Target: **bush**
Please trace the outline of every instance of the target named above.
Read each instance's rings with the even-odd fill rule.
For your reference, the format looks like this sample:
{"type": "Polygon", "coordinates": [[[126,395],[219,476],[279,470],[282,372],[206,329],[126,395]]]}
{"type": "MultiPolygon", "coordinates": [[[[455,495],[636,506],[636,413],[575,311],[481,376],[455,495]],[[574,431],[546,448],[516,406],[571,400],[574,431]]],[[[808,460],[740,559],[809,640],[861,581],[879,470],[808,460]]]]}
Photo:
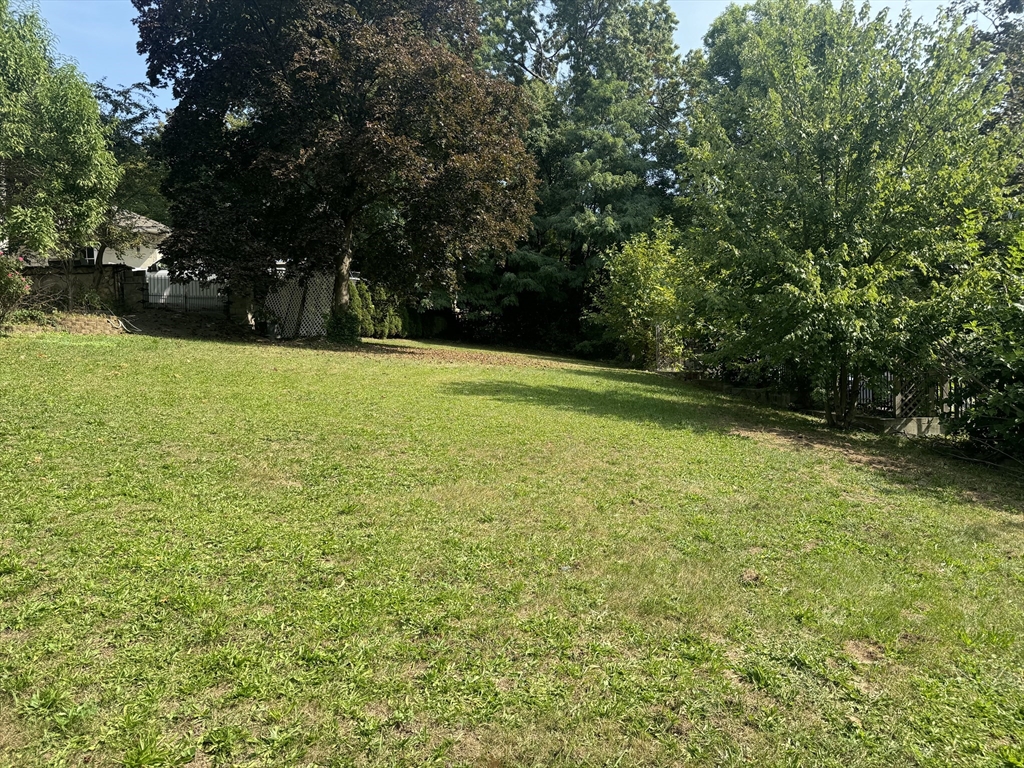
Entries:
{"type": "Polygon", "coordinates": [[[371,292],[374,309],[374,336],[378,338],[405,338],[407,334],[402,312],[403,308],[397,299],[388,296],[385,290],[377,285],[371,292]]]}
{"type": "Polygon", "coordinates": [[[6,323],[10,315],[27,297],[31,291],[31,281],[22,274],[23,259],[6,254],[0,253],[0,328],[6,323]]]}
{"type": "Polygon", "coordinates": [[[361,337],[360,318],[351,308],[347,310],[335,310],[328,318],[326,330],[326,338],[332,342],[347,345],[353,345],[359,343],[361,337]]]}
{"type": "Polygon", "coordinates": [[[343,315],[334,315],[328,320],[327,339],[338,343],[355,344],[361,338],[404,338],[408,335],[407,328],[408,312],[397,299],[388,296],[385,290],[379,286],[370,289],[364,281],[352,281],[350,285],[350,303],[348,312],[343,315]]]}
{"type": "Polygon", "coordinates": [[[419,312],[411,311],[408,307],[403,306],[399,308],[400,320],[404,336],[408,338],[419,338],[423,337],[424,333],[422,318],[419,312]]]}
{"type": "Polygon", "coordinates": [[[361,281],[350,283],[350,309],[359,320],[359,336],[364,337],[375,337],[375,308],[368,287],[361,281]]]}
{"type": "Polygon", "coordinates": [[[35,307],[23,307],[13,310],[8,317],[8,321],[13,325],[31,325],[52,327],[56,327],[55,317],[54,313],[35,307]]]}
{"type": "Polygon", "coordinates": [[[606,281],[599,292],[596,302],[597,310],[591,319],[605,327],[610,337],[617,342],[631,361],[644,366],[653,367],[659,363],[659,352],[676,352],[681,340],[680,308],[677,293],[683,259],[678,244],[678,234],[669,222],[657,222],[652,233],[638,235],[621,247],[611,250],[606,256],[606,281]]]}

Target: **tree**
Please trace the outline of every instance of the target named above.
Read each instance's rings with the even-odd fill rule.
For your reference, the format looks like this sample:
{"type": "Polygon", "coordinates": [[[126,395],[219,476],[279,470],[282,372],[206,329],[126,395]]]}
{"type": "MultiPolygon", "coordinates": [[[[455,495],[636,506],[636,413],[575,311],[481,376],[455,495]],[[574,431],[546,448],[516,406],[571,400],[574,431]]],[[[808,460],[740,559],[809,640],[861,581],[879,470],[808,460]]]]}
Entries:
{"type": "Polygon", "coordinates": [[[457,282],[459,265],[482,251],[511,249],[528,223],[534,196],[533,166],[520,138],[524,126],[518,90],[477,70],[473,63],[478,43],[476,8],[470,0],[234,0],[198,4],[184,0],[133,0],[139,12],[140,50],[148,55],[151,84],[171,84],[180,103],[169,118],[162,140],[170,171],[167,187],[175,230],[162,247],[173,271],[180,275],[253,283],[268,280],[281,260],[298,276],[329,269],[335,274],[334,308],[344,313],[350,302],[349,276],[354,264],[375,283],[396,290],[457,282]]]}
{"type": "Polygon", "coordinates": [[[478,265],[458,303],[511,342],[571,349],[583,340],[580,320],[590,304],[606,251],[649,229],[656,218],[671,214],[682,89],[681,65],[673,39],[676,19],[664,0],[484,0],[482,61],[490,70],[524,87],[532,99],[533,115],[528,141],[539,167],[540,202],[529,239],[507,259],[478,265]]]}
{"type": "Polygon", "coordinates": [[[933,28],[904,16],[894,25],[846,2],[840,7],[801,0],[762,0],[750,6],[729,8],[705,36],[705,50],[690,61],[687,154],[679,170],[692,223],[682,241],[710,289],[687,298],[689,316],[710,323],[718,344],[717,359],[757,367],[782,367],[823,389],[830,423],[846,426],[852,417],[860,382],[893,366],[914,364],[931,353],[939,287],[969,270],[987,246],[984,232],[998,224],[1013,204],[1006,193],[1019,141],[1005,125],[986,130],[1006,91],[1004,71],[958,17],[944,14],[933,28]]]}
{"type": "Polygon", "coordinates": [[[657,365],[660,348],[667,350],[676,348],[682,341],[678,310],[679,279],[686,271],[679,259],[686,254],[678,247],[679,233],[671,223],[659,220],[651,233],[639,234],[622,246],[611,250],[606,257],[605,270],[608,274],[596,300],[597,318],[628,353],[632,361],[645,365],[657,365]]]}
{"type": "Polygon", "coordinates": [[[59,64],[49,35],[36,13],[13,13],[7,0],[0,0],[0,241],[11,254],[28,253],[70,259],[76,248],[93,241],[93,232],[102,215],[106,202],[120,175],[115,160],[105,147],[98,106],[81,74],[70,64],[59,64]]]}
{"type": "Polygon", "coordinates": [[[1010,76],[1009,87],[1003,105],[996,115],[997,119],[1019,127],[1024,123],[1024,0],[957,0],[951,5],[954,12],[961,12],[968,18],[975,14],[981,16],[987,23],[979,27],[975,33],[977,38],[990,46],[992,55],[1001,57],[1010,76]]]}
{"type": "MultiPolygon", "coordinates": [[[[120,166],[121,178],[109,200],[95,235],[98,245],[96,265],[102,265],[106,250],[123,253],[144,244],[147,236],[142,217],[165,223],[169,220],[168,204],[160,189],[166,177],[166,167],[158,155],[159,138],[164,112],[153,103],[151,88],[142,83],[114,88],[101,81],[92,86],[101,110],[101,119],[106,131],[108,147],[120,166]]],[[[97,269],[97,282],[101,275],[97,269]]]]}

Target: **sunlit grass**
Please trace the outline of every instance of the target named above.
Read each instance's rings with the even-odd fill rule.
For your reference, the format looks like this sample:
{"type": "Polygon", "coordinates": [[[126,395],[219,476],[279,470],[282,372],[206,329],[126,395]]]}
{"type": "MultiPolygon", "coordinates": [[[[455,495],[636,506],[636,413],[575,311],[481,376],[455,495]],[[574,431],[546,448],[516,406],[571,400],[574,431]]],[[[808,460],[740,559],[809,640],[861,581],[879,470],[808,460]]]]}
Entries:
{"type": "Polygon", "coordinates": [[[653,375],[548,359],[409,344],[368,346],[364,352],[57,334],[0,340],[0,765],[427,765],[993,765],[1024,765],[1024,547],[1021,488],[998,472],[970,468],[879,438],[830,434],[804,418],[760,410],[653,375]]]}

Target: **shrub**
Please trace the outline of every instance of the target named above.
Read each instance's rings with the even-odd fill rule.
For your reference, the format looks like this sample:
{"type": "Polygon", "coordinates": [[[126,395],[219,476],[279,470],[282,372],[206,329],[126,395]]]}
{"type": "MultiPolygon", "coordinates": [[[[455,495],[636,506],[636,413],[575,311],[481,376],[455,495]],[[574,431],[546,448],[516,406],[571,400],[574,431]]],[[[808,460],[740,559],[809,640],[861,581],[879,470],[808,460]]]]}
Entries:
{"type": "Polygon", "coordinates": [[[20,325],[31,325],[53,327],[57,326],[54,313],[35,307],[21,307],[12,311],[8,316],[8,323],[20,325]]]}
{"type": "Polygon", "coordinates": [[[403,306],[399,308],[399,319],[403,333],[403,337],[412,338],[421,338],[424,334],[422,318],[420,313],[409,309],[408,307],[403,306]]]}
{"type": "Polygon", "coordinates": [[[388,296],[387,292],[380,286],[375,286],[371,292],[374,309],[374,336],[378,338],[404,338],[407,334],[402,314],[402,306],[398,300],[388,296]]]}
{"type": "Polygon", "coordinates": [[[348,345],[353,345],[359,343],[361,337],[360,328],[360,319],[350,306],[349,310],[336,309],[328,318],[326,330],[326,338],[331,342],[348,345]]]}
{"type": "Polygon", "coordinates": [[[677,293],[683,259],[678,243],[678,234],[669,222],[657,222],[652,233],[638,235],[621,247],[611,250],[606,256],[606,281],[599,292],[596,302],[597,311],[591,318],[606,328],[610,337],[619,343],[630,360],[643,366],[656,366],[659,349],[673,350],[680,344],[681,332],[680,311],[677,293]]]}
{"type": "Polygon", "coordinates": [[[359,336],[364,337],[376,337],[375,315],[376,311],[368,287],[361,281],[350,283],[350,309],[359,320],[359,336]]]}
{"type": "Polygon", "coordinates": [[[0,328],[6,323],[11,313],[24,301],[31,291],[31,282],[22,273],[23,259],[8,254],[0,253],[0,328]]]}
{"type": "Polygon", "coordinates": [[[338,343],[352,344],[357,343],[360,338],[403,338],[407,336],[407,311],[397,299],[390,297],[384,289],[378,286],[371,289],[361,280],[350,283],[350,305],[347,313],[330,317],[328,321],[327,338],[338,343]]]}

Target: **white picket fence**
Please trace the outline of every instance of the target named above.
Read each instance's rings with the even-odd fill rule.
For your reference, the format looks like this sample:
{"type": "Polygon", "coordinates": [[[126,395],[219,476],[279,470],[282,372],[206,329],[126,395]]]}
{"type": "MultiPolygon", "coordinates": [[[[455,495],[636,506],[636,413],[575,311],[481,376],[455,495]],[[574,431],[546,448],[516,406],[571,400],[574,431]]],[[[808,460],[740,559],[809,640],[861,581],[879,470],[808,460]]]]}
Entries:
{"type": "Polygon", "coordinates": [[[214,311],[224,309],[226,299],[221,293],[222,285],[215,283],[189,282],[181,283],[172,281],[166,269],[161,271],[147,273],[147,289],[148,303],[188,312],[195,311],[214,311]]]}

